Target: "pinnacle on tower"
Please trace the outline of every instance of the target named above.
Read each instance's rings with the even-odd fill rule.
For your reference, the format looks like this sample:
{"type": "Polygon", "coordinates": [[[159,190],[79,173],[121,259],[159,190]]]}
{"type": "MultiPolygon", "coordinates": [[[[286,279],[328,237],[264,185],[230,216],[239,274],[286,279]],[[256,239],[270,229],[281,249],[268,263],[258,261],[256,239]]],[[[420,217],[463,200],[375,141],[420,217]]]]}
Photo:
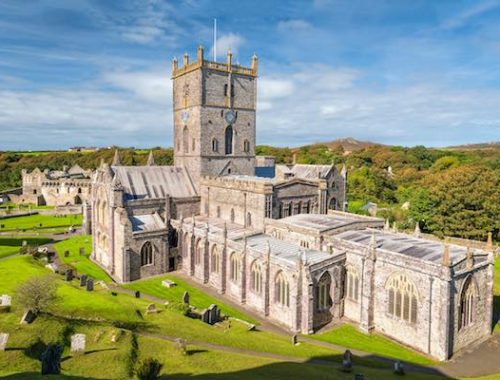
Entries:
{"type": "Polygon", "coordinates": [[[113,163],[112,161],[112,166],[122,166],[119,154],[118,149],[116,149],[114,154],[113,163]]]}
{"type": "Polygon", "coordinates": [[[449,247],[447,242],[445,242],[444,247],[443,255],[442,260],[442,265],[444,266],[448,266],[449,268],[450,264],[449,247]]]}
{"type": "Polygon", "coordinates": [[[389,231],[390,229],[390,224],[389,219],[387,219],[385,220],[384,229],[385,231],[389,231]]]}
{"type": "Polygon", "coordinates": [[[421,231],[419,226],[419,222],[417,221],[415,226],[414,235],[416,237],[420,237],[421,231]]]}
{"type": "Polygon", "coordinates": [[[473,267],[473,255],[472,250],[470,246],[467,246],[466,256],[467,264],[467,268],[470,269],[473,267]]]}
{"type": "Polygon", "coordinates": [[[492,232],[488,232],[486,246],[486,250],[491,251],[493,250],[493,243],[492,236],[492,232]]]}
{"type": "Polygon", "coordinates": [[[147,162],[147,166],[153,166],[157,165],[155,163],[154,157],[152,149],[149,154],[147,162]]]}

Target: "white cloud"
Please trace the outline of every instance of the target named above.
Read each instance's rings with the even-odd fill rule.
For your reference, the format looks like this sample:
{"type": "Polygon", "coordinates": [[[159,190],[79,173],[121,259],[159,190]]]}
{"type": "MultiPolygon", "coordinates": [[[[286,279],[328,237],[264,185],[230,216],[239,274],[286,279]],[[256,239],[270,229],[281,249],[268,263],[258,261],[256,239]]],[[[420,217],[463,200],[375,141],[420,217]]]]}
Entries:
{"type": "Polygon", "coordinates": [[[453,29],[458,28],[464,25],[472,19],[500,6],[500,0],[489,0],[487,1],[474,3],[474,5],[470,7],[450,18],[445,21],[441,26],[444,29],[453,29]]]}
{"type": "MultiPolygon", "coordinates": [[[[231,50],[234,58],[238,55],[238,51],[240,47],[245,41],[245,40],[241,35],[233,33],[229,33],[219,36],[217,39],[217,52],[218,60],[221,60],[220,56],[225,56],[228,50],[231,50]]],[[[213,57],[213,45],[210,51],[210,57],[213,57]]]]}
{"type": "Polygon", "coordinates": [[[284,32],[295,32],[308,30],[312,29],[312,27],[307,21],[299,19],[294,19],[292,20],[280,21],[277,26],[277,30],[284,32]]]}

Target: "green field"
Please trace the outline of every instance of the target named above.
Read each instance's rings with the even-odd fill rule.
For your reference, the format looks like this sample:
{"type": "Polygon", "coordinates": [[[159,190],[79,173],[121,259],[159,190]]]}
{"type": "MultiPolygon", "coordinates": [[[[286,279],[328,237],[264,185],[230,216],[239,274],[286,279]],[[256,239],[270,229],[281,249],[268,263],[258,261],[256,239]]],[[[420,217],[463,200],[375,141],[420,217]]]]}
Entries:
{"type": "Polygon", "coordinates": [[[165,300],[181,302],[184,292],[187,291],[190,297],[190,304],[200,309],[208,308],[211,304],[217,304],[224,314],[247,321],[251,323],[256,323],[256,321],[238,310],[223,304],[220,300],[213,298],[174,275],[167,275],[158,277],[150,279],[140,280],[123,286],[129,289],[138,290],[146,294],[149,294],[165,300]],[[175,282],[177,285],[173,287],[169,288],[162,286],[161,281],[167,279],[175,282]]]}
{"type": "Polygon", "coordinates": [[[82,223],[82,215],[66,215],[58,217],[51,215],[36,214],[36,215],[9,218],[0,220],[0,232],[25,231],[38,231],[46,233],[52,233],[66,231],[69,226],[80,226],[82,223]]]}
{"type": "Polygon", "coordinates": [[[59,257],[62,262],[75,268],[79,274],[85,274],[90,276],[95,279],[110,282],[110,278],[104,270],[90,260],[90,256],[92,248],[92,235],[76,235],[53,245],[59,257]],[[80,247],[84,248],[85,253],[84,255],[80,255],[80,247]],[[65,251],[69,251],[69,256],[65,258],[64,253],[65,251]]]}

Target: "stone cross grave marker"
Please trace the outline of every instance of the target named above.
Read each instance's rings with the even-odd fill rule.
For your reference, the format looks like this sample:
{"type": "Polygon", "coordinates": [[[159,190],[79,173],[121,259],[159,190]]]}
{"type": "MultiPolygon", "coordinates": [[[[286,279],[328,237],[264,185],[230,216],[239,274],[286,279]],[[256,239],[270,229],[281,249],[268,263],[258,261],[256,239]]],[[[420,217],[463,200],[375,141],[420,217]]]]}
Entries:
{"type": "Polygon", "coordinates": [[[6,346],[8,341],[9,335],[8,333],[0,333],[0,351],[5,351],[6,346]]]}
{"type": "Polygon", "coordinates": [[[186,290],[183,295],[183,302],[184,304],[189,305],[189,294],[186,290]]]}
{"type": "Polygon", "coordinates": [[[86,284],[86,290],[89,291],[93,291],[94,289],[94,280],[92,278],[88,278],[86,284]]]}
{"type": "Polygon", "coordinates": [[[74,353],[81,353],[85,352],[86,338],[85,334],[75,334],[71,336],[71,352],[74,353]]]}

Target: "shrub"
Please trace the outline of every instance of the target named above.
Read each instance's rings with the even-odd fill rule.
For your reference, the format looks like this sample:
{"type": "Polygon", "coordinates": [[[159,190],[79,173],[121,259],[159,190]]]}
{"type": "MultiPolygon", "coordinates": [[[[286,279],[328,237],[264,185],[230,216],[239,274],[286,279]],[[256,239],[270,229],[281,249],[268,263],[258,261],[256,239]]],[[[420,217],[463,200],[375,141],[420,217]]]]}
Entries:
{"type": "Polygon", "coordinates": [[[151,358],[147,358],[140,362],[136,370],[136,375],[138,379],[143,380],[158,380],[160,372],[163,366],[158,360],[151,358]]]}
{"type": "Polygon", "coordinates": [[[47,309],[56,298],[57,285],[54,279],[54,277],[49,275],[50,276],[43,276],[33,277],[17,287],[16,293],[17,301],[27,310],[31,310],[35,315],[47,309]]]}

